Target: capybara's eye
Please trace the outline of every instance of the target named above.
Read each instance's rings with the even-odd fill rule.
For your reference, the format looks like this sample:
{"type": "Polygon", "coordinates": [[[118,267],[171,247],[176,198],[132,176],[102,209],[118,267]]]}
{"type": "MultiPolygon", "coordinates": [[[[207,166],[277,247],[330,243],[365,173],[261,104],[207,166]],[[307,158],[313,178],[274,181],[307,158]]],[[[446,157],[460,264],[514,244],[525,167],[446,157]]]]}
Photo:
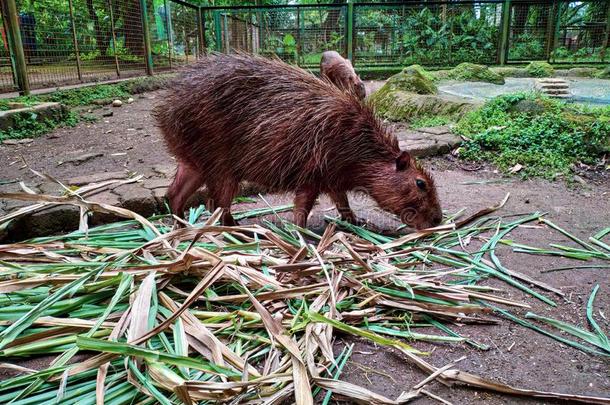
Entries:
{"type": "Polygon", "coordinates": [[[420,179],[416,179],[416,184],[419,189],[424,190],[426,189],[426,183],[425,181],[420,179]]]}

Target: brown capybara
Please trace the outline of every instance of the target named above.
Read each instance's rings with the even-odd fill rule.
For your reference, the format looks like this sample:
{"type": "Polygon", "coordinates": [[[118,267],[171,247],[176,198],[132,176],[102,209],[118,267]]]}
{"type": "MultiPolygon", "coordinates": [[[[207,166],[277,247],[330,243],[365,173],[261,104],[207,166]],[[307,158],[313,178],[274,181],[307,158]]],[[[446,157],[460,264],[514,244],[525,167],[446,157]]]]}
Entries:
{"type": "Polygon", "coordinates": [[[229,210],[241,181],[247,181],[276,191],[295,192],[294,222],[303,228],[319,193],[328,193],[345,221],[354,221],[355,217],[348,204],[347,192],[356,189],[365,191],[384,209],[400,216],[402,221],[419,229],[440,224],[442,214],[433,180],[406,152],[400,151],[396,137],[390,134],[375,115],[371,107],[359,100],[353,93],[345,92],[299,68],[280,61],[242,54],[205,56],[182,73],[168,92],[163,103],[156,108],[155,115],[169,150],[178,160],[177,173],[168,191],[170,206],[175,214],[182,216],[186,201],[200,186],[206,185],[210,196],[209,209],[223,207],[222,223],[226,225],[236,224],[229,210]]]}
{"type": "Polygon", "coordinates": [[[322,55],[320,66],[320,76],[325,77],[335,85],[345,91],[353,91],[360,99],[364,99],[366,96],[366,92],[365,85],[355,71],[350,61],[343,58],[337,51],[325,51],[322,55]]]}

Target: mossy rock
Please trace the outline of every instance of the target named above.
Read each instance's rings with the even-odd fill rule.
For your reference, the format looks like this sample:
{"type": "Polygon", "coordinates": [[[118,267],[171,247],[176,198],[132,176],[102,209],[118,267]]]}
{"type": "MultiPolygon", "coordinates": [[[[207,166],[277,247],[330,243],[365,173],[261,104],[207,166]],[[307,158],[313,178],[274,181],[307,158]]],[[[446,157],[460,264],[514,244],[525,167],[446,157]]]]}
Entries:
{"type": "Polygon", "coordinates": [[[595,75],[596,78],[605,79],[610,79],[610,66],[608,66],[606,67],[595,75]]]}
{"type": "Polygon", "coordinates": [[[513,105],[510,109],[511,112],[530,115],[538,115],[542,114],[548,110],[548,105],[541,99],[525,99],[519,101],[513,105]]]}
{"type": "Polygon", "coordinates": [[[594,68],[579,67],[575,68],[572,68],[567,71],[567,76],[570,77],[583,77],[587,78],[590,77],[594,77],[598,73],[598,69],[594,68]]]}
{"type": "Polygon", "coordinates": [[[429,72],[423,67],[421,65],[416,64],[412,65],[411,65],[404,69],[413,69],[417,71],[426,79],[432,82],[436,81],[437,79],[434,75],[433,73],[429,72]]]}
{"type": "Polygon", "coordinates": [[[403,121],[409,121],[417,117],[428,116],[439,116],[460,117],[465,113],[475,108],[476,104],[445,99],[435,95],[425,94],[423,95],[399,90],[391,92],[375,93],[371,99],[378,115],[382,118],[392,121],[398,122],[403,121]]]}
{"type": "Polygon", "coordinates": [[[469,63],[462,63],[457,66],[448,72],[447,77],[451,79],[465,81],[474,81],[485,82],[502,85],[505,83],[504,78],[499,74],[493,71],[488,67],[484,65],[480,65],[469,63]]]}
{"type": "Polygon", "coordinates": [[[489,69],[493,72],[505,78],[508,77],[512,77],[519,78],[528,77],[529,75],[524,68],[514,67],[495,67],[489,69]]]}
{"type": "Polygon", "coordinates": [[[553,76],[554,72],[554,68],[550,64],[546,62],[540,62],[534,61],[529,64],[526,68],[526,70],[530,76],[535,77],[549,77],[553,76]]]}
{"type": "Polygon", "coordinates": [[[420,66],[414,65],[405,68],[399,73],[389,78],[382,88],[378,90],[375,94],[386,95],[384,94],[399,91],[403,91],[421,94],[436,94],[437,89],[432,80],[425,76],[431,76],[420,66]]]}

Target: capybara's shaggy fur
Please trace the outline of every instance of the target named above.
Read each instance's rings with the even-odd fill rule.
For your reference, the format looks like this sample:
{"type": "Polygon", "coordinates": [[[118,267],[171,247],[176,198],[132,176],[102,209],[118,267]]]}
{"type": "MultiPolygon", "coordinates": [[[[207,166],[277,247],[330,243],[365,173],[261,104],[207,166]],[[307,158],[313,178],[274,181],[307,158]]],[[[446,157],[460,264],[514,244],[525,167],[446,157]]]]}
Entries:
{"type": "Polygon", "coordinates": [[[366,92],[365,85],[355,71],[350,61],[343,58],[337,51],[325,51],[322,55],[320,65],[320,73],[321,77],[325,77],[338,87],[346,91],[352,91],[361,99],[366,98],[366,92]]]}
{"type": "Polygon", "coordinates": [[[319,193],[328,193],[346,221],[356,220],[347,201],[347,191],[358,190],[366,192],[384,209],[400,216],[403,222],[421,228],[437,225],[443,218],[433,180],[407,153],[399,150],[397,139],[386,130],[371,108],[352,93],[345,92],[299,68],[280,61],[242,54],[206,56],[185,71],[168,92],[163,103],[156,108],[155,115],[168,147],[178,162],[178,172],[167,194],[174,214],[182,215],[186,201],[200,186],[207,185],[211,200],[208,208],[223,207],[223,224],[234,224],[229,208],[241,181],[248,181],[277,191],[296,192],[294,215],[296,224],[304,226],[319,193]]]}

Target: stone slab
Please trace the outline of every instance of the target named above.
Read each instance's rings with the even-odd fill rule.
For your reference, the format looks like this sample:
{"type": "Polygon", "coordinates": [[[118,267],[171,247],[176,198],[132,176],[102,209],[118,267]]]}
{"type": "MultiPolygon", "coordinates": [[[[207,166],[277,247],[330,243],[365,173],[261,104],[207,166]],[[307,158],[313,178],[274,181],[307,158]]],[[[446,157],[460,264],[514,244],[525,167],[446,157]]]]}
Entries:
{"type": "Polygon", "coordinates": [[[123,171],[119,172],[104,172],[85,175],[79,176],[71,179],[66,182],[70,185],[75,185],[80,186],[92,183],[97,183],[110,180],[119,179],[124,179],[127,177],[127,173],[123,171]]]}
{"type": "Polygon", "coordinates": [[[401,130],[396,133],[401,150],[406,150],[416,157],[423,157],[439,155],[448,153],[455,148],[460,145],[462,141],[460,137],[454,134],[447,132],[439,134],[409,130],[401,130]]]}

